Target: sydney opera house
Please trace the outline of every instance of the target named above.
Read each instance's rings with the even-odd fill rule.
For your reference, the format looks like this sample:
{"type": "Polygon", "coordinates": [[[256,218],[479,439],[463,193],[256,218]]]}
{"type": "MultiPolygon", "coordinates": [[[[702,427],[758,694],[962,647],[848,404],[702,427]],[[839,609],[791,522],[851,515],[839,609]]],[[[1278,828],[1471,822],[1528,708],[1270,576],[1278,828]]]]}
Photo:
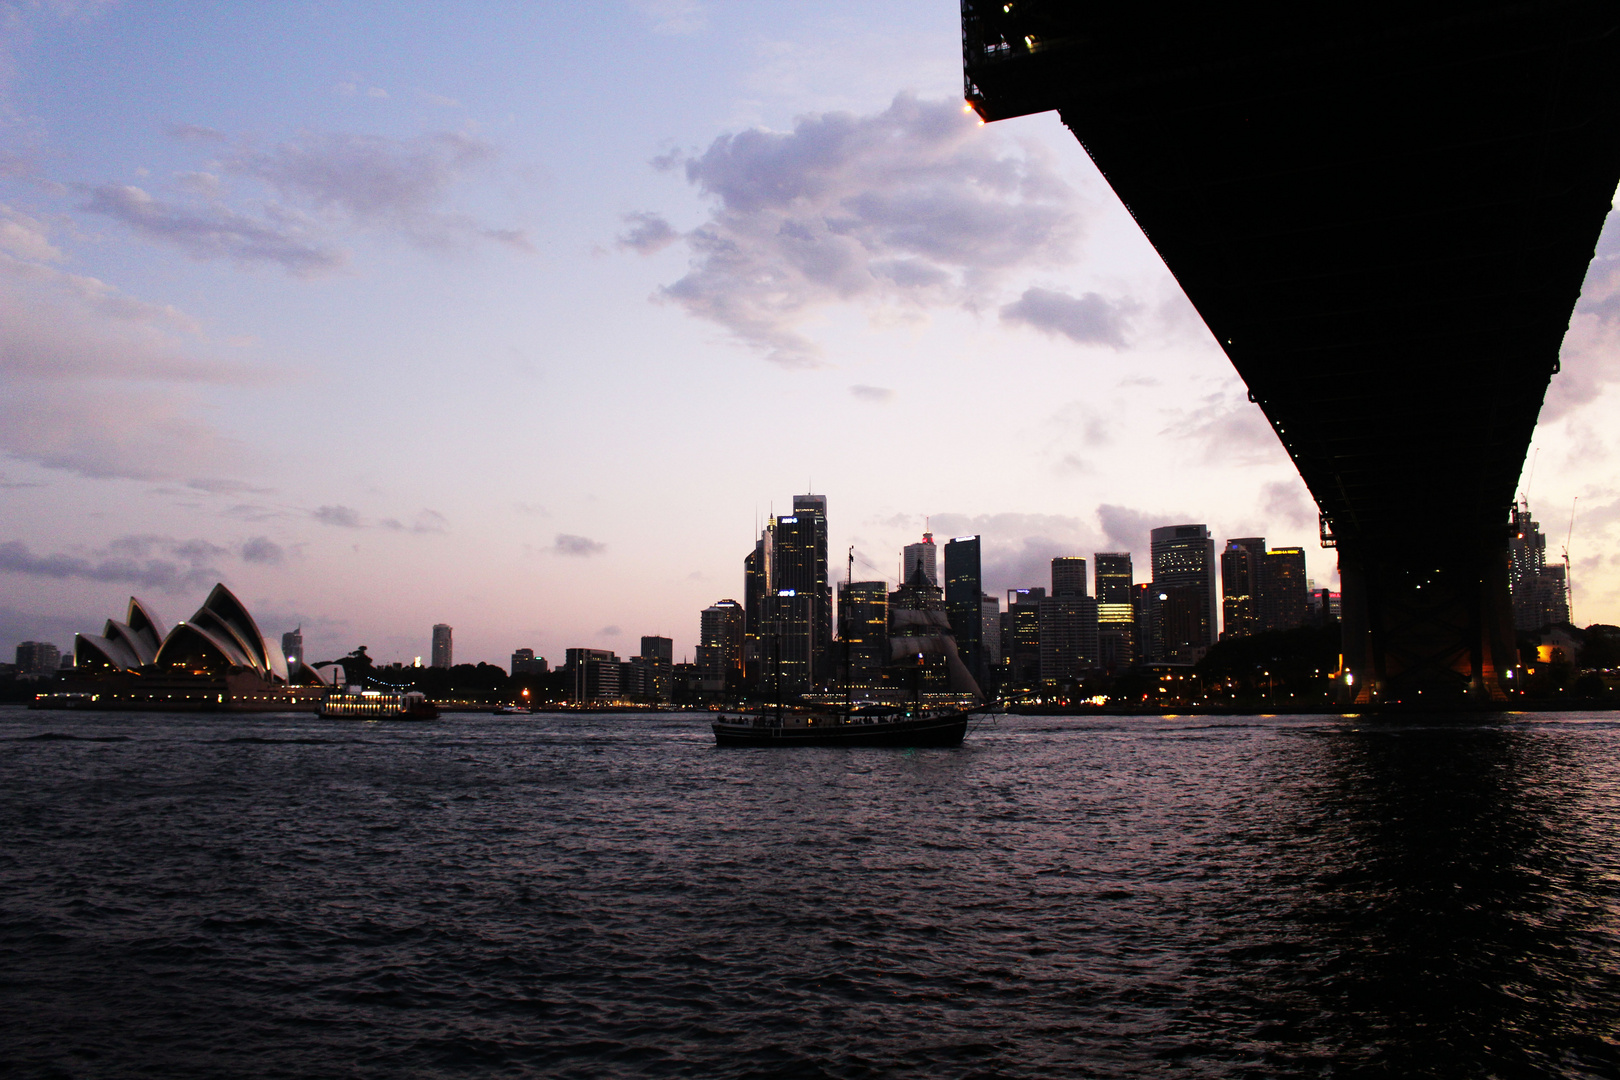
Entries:
{"type": "Polygon", "coordinates": [[[102,709],[197,709],[243,711],[317,708],[327,688],[313,669],[295,661],[292,671],[278,643],[262,634],[245,606],[222,584],[217,584],[194,615],[167,632],[147,604],[132,596],[125,622],[109,619],[100,635],[80,634],[75,638],[73,675],[57,694],[42,695],[36,706],[102,709]]]}

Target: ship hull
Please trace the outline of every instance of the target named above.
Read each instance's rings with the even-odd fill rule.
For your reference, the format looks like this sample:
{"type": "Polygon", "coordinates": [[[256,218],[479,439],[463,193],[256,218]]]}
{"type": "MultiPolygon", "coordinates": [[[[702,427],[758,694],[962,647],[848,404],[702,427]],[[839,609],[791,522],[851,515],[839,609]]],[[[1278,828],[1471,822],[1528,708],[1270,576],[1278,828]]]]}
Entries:
{"type": "Polygon", "coordinates": [[[815,722],[788,722],[778,725],[766,717],[763,722],[754,719],[722,720],[712,724],[717,746],[831,746],[911,748],[922,747],[954,747],[962,744],[970,714],[960,712],[928,717],[862,722],[857,718],[847,722],[837,717],[823,718],[815,722]]]}

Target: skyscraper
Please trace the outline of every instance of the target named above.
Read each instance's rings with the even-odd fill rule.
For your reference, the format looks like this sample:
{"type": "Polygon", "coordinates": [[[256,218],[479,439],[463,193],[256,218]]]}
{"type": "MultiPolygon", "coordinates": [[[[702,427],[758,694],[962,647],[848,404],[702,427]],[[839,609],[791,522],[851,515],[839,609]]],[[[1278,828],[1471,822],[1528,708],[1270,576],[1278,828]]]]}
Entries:
{"type": "MultiPolygon", "coordinates": [[[[1185,597],[1177,601],[1179,606],[1195,600],[1196,620],[1185,641],[1173,641],[1168,620],[1164,624],[1164,644],[1166,649],[1193,660],[1192,652],[1215,643],[1217,627],[1217,610],[1214,543],[1206,525],[1188,524],[1156,528],[1151,531],[1151,554],[1154,584],[1162,593],[1171,588],[1188,588],[1196,591],[1191,600],[1185,597]]],[[[1179,616],[1176,625],[1182,627],[1179,616]]]]}
{"type": "Polygon", "coordinates": [[[1076,557],[1057,557],[1051,561],[1052,595],[1039,602],[1039,665],[1041,683],[1051,685],[1076,677],[1082,672],[1096,667],[1098,655],[1098,604],[1087,595],[1086,560],[1076,557]]]}
{"type": "Polygon", "coordinates": [[[983,649],[986,680],[980,683],[987,697],[993,695],[997,687],[1002,666],[1001,635],[1001,603],[998,597],[988,594],[983,594],[980,601],[981,623],[981,644],[983,649]]]}
{"type": "Polygon", "coordinates": [[[431,661],[430,666],[436,668],[447,669],[453,666],[452,633],[452,627],[446,624],[435,624],[432,629],[431,654],[431,661]]]}
{"type": "Polygon", "coordinates": [[[1511,509],[1509,541],[1509,585],[1515,630],[1540,630],[1548,624],[1570,622],[1567,575],[1564,565],[1547,565],[1545,554],[1546,540],[1524,501],[1511,509]]]}
{"type": "Polygon", "coordinates": [[[1133,569],[1131,553],[1094,553],[1094,577],[1096,598],[1100,604],[1127,604],[1132,602],[1133,569]]]}
{"type": "Polygon", "coordinates": [[[767,525],[751,557],[745,562],[746,592],[745,653],[755,653],[754,686],[768,691],[800,692],[826,680],[831,670],[832,602],[827,560],[826,496],[802,495],[794,497],[794,514],[773,518],[767,525]]]}
{"type": "Polygon", "coordinates": [[[744,682],[747,687],[757,689],[761,686],[765,648],[763,622],[764,600],[771,590],[770,574],[772,562],[774,527],[774,522],[768,524],[755,543],[754,548],[745,558],[744,575],[744,682]]]}
{"type": "Polygon", "coordinates": [[[888,661],[888,645],[889,597],[887,583],[883,581],[846,582],[839,586],[839,634],[842,644],[833,678],[840,683],[847,682],[851,692],[858,696],[868,696],[881,686],[883,669],[888,661]]]}
{"type": "Polygon", "coordinates": [[[955,537],[944,544],[945,604],[961,660],[983,688],[989,667],[984,646],[982,608],[981,546],[980,536],[955,537]]]}
{"type": "Polygon", "coordinates": [[[1265,540],[1259,537],[1228,539],[1221,555],[1222,619],[1222,638],[1242,638],[1258,633],[1264,626],[1262,609],[1263,577],[1265,566],[1265,540]]]}
{"type": "Polygon", "coordinates": [[[808,556],[803,561],[804,570],[791,569],[785,564],[779,547],[776,587],[792,589],[801,595],[808,594],[812,600],[810,622],[811,682],[817,684],[824,683],[830,675],[832,662],[831,644],[833,633],[833,599],[829,574],[827,497],[823,495],[805,494],[793,497],[795,528],[783,532],[783,522],[779,520],[779,538],[781,542],[802,545],[808,556]]]}
{"type": "Polygon", "coordinates": [[[1264,572],[1261,582],[1261,621],[1265,630],[1288,630],[1306,626],[1308,610],[1305,550],[1299,547],[1270,549],[1265,555],[1264,572]]]}
{"type": "Polygon", "coordinates": [[[645,700],[657,703],[667,703],[672,699],[673,649],[672,639],[660,636],[642,636],[641,641],[641,653],[633,659],[641,669],[641,696],[645,700]]]}
{"type": "Polygon", "coordinates": [[[1010,689],[1029,689],[1040,684],[1040,603],[1047,597],[1045,588],[1025,588],[1008,590],[1008,608],[1001,616],[1003,687],[1010,689]]]}
{"type": "Polygon", "coordinates": [[[939,586],[937,558],[937,551],[931,532],[925,532],[920,542],[904,546],[902,552],[900,583],[903,586],[910,582],[915,571],[920,567],[930,585],[939,586]]]}
{"type": "Polygon", "coordinates": [[[697,661],[703,690],[707,693],[736,692],[742,687],[745,621],[745,610],[734,599],[719,600],[701,612],[697,661]]]}

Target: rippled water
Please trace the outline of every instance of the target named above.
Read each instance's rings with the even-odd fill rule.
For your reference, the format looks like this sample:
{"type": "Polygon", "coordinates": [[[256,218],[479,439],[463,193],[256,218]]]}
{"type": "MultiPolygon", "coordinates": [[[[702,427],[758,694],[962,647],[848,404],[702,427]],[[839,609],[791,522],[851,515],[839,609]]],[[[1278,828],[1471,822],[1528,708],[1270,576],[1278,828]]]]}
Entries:
{"type": "Polygon", "coordinates": [[[718,749],[698,716],[452,717],[426,726],[275,717],[101,716],[0,711],[0,1059],[18,1076],[1036,1076],[1601,1076],[1620,1070],[1620,727],[1607,714],[1535,716],[1397,727],[1328,718],[1004,719],[955,750],[718,749]]]}

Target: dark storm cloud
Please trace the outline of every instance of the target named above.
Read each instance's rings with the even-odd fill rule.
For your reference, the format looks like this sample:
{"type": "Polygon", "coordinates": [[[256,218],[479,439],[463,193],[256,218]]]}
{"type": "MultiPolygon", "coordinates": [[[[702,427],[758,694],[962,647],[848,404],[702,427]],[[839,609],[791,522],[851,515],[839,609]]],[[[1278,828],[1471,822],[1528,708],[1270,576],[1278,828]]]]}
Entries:
{"type": "Polygon", "coordinates": [[[818,365],[819,349],[796,329],[801,321],[822,306],[848,301],[921,307],[967,305],[1011,270],[1068,261],[1083,229],[1076,195],[1038,151],[1011,154],[999,137],[983,130],[952,101],[927,102],[902,94],[883,112],[864,116],[838,112],[802,116],[789,133],[752,129],[719,137],[698,157],[660,159],[665,166],[683,162],[687,180],[717,204],[709,220],[684,235],[692,257],[690,271],[660,294],[696,316],[716,322],[775,362],[791,366],[818,365]]]}
{"type": "Polygon", "coordinates": [[[1104,345],[1117,350],[1126,349],[1129,316],[1140,306],[1129,300],[1112,301],[1092,291],[1075,298],[1060,292],[1033,287],[1025,290],[1020,299],[999,309],[1001,320],[1006,323],[1026,325],[1050,335],[1060,335],[1082,345],[1104,345]]]}

